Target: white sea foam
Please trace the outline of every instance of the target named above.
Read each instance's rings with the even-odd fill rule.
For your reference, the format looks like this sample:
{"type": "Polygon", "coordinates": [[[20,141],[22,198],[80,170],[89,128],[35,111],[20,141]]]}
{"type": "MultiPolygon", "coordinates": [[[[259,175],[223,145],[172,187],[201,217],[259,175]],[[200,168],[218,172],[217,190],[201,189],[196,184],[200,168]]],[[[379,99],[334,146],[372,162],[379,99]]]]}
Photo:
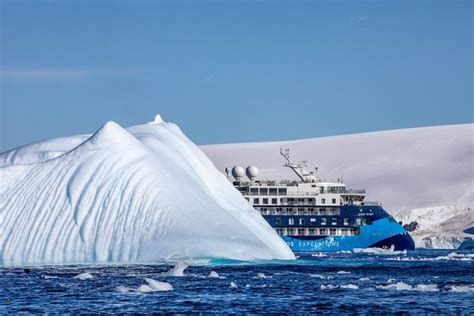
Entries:
{"type": "Polygon", "coordinates": [[[127,293],[131,291],[131,289],[127,287],[123,286],[117,286],[115,289],[116,292],[119,293],[127,293]]]}
{"type": "Polygon", "coordinates": [[[313,257],[326,257],[327,255],[321,252],[317,252],[319,253],[314,253],[310,255],[313,257]]]}
{"type": "Polygon", "coordinates": [[[318,278],[323,280],[327,280],[335,278],[334,277],[329,275],[315,274],[310,274],[310,277],[313,278],[318,278]]]}
{"type": "Polygon", "coordinates": [[[432,258],[428,257],[401,257],[389,258],[385,260],[402,261],[474,261],[474,254],[466,254],[453,252],[445,256],[440,256],[432,258]]]}
{"type": "Polygon", "coordinates": [[[352,284],[348,284],[346,285],[341,285],[340,288],[347,289],[359,289],[359,286],[352,284]]]}
{"type": "Polygon", "coordinates": [[[260,272],[259,274],[258,272],[256,278],[261,279],[266,279],[268,278],[265,274],[260,272]]]}
{"type": "Polygon", "coordinates": [[[163,273],[163,275],[177,277],[181,277],[185,276],[184,271],[185,269],[189,267],[189,265],[185,262],[178,262],[174,267],[167,272],[163,273]]]}
{"type": "Polygon", "coordinates": [[[321,290],[330,290],[338,288],[338,286],[330,284],[326,285],[322,285],[320,286],[321,290]]]}
{"type": "Polygon", "coordinates": [[[367,277],[363,277],[358,280],[360,281],[368,281],[371,279],[367,277]]]}
{"type": "Polygon", "coordinates": [[[320,286],[321,290],[325,290],[340,289],[353,289],[351,290],[359,289],[359,286],[352,284],[346,284],[338,285],[328,284],[326,285],[322,285],[320,286]]]}
{"type": "Polygon", "coordinates": [[[73,277],[74,279],[83,280],[93,279],[94,277],[89,273],[82,273],[73,277]]]}
{"type": "Polygon", "coordinates": [[[342,271],[338,271],[337,274],[349,274],[352,272],[346,271],[340,270],[342,271]]]}

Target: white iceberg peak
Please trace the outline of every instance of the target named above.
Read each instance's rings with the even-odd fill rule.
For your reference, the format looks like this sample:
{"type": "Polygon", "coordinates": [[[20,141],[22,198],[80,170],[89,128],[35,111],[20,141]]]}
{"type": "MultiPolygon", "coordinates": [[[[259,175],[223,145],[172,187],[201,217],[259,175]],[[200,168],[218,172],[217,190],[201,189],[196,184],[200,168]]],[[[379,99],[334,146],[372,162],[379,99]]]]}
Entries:
{"type": "Polygon", "coordinates": [[[154,119],[151,123],[150,121],[149,124],[157,124],[164,123],[164,121],[161,116],[160,114],[156,114],[154,119]]]}

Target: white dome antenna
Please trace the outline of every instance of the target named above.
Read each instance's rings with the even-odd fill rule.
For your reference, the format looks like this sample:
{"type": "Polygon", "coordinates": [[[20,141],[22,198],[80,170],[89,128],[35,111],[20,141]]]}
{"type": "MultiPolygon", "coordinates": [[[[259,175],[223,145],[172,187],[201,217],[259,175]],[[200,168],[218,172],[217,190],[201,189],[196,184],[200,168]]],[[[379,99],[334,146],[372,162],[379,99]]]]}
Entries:
{"type": "Polygon", "coordinates": [[[246,169],[246,174],[248,178],[252,181],[258,176],[259,172],[258,168],[255,166],[248,166],[246,169]]]}
{"type": "Polygon", "coordinates": [[[243,167],[239,166],[234,166],[232,169],[232,176],[238,181],[245,175],[245,171],[243,167]]]}

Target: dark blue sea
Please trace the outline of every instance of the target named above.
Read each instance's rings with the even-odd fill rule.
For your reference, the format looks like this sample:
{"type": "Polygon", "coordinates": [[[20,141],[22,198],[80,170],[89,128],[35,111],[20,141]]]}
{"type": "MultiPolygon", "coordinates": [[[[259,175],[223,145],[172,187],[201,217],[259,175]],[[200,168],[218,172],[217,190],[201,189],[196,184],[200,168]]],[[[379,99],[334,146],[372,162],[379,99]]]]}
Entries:
{"type": "Polygon", "coordinates": [[[433,251],[424,250],[405,253],[333,253],[299,254],[295,262],[233,262],[220,260],[194,261],[184,271],[184,276],[179,277],[166,275],[173,266],[164,264],[130,265],[81,265],[59,266],[0,267],[0,314],[21,313],[141,313],[163,312],[182,313],[194,312],[215,313],[319,313],[352,314],[392,313],[405,314],[470,314],[474,313],[474,252],[450,251],[439,250],[433,251]],[[169,291],[156,291],[144,278],[168,283],[174,289],[169,291]],[[81,274],[84,280],[74,277],[81,274]]]}

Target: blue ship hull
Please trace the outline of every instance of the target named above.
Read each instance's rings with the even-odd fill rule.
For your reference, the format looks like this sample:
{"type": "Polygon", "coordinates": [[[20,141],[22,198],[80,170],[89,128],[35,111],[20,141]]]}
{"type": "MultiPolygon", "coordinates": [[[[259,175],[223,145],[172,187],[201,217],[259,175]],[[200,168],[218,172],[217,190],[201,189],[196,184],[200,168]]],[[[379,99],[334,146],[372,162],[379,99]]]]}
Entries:
{"type": "Polygon", "coordinates": [[[313,223],[313,226],[306,225],[305,227],[323,227],[322,221],[326,217],[324,228],[330,228],[334,226],[329,225],[334,218],[337,227],[345,227],[343,221],[344,217],[349,220],[350,225],[354,224],[359,217],[370,219],[370,224],[360,225],[358,234],[350,236],[289,236],[285,235],[281,236],[293,251],[301,252],[349,251],[355,248],[368,248],[372,247],[389,248],[393,246],[395,250],[414,250],[415,246],[414,241],[403,226],[392,218],[381,206],[355,205],[346,205],[340,207],[341,214],[338,216],[322,216],[300,215],[288,216],[268,215],[264,217],[272,227],[291,227],[296,229],[302,227],[296,224],[301,220],[305,223],[313,223]],[[293,218],[295,225],[291,226],[288,219],[293,218]]]}
{"type": "Polygon", "coordinates": [[[372,225],[365,225],[360,227],[360,234],[356,236],[329,236],[316,239],[313,237],[309,239],[299,237],[281,236],[294,252],[308,252],[345,251],[349,251],[355,248],[367,248],[371,247],[388,248],[394,246],[395,250],[415,250],[414,241],[400,224],[392,222],[387,218],[375,221],[372,225]]]}

